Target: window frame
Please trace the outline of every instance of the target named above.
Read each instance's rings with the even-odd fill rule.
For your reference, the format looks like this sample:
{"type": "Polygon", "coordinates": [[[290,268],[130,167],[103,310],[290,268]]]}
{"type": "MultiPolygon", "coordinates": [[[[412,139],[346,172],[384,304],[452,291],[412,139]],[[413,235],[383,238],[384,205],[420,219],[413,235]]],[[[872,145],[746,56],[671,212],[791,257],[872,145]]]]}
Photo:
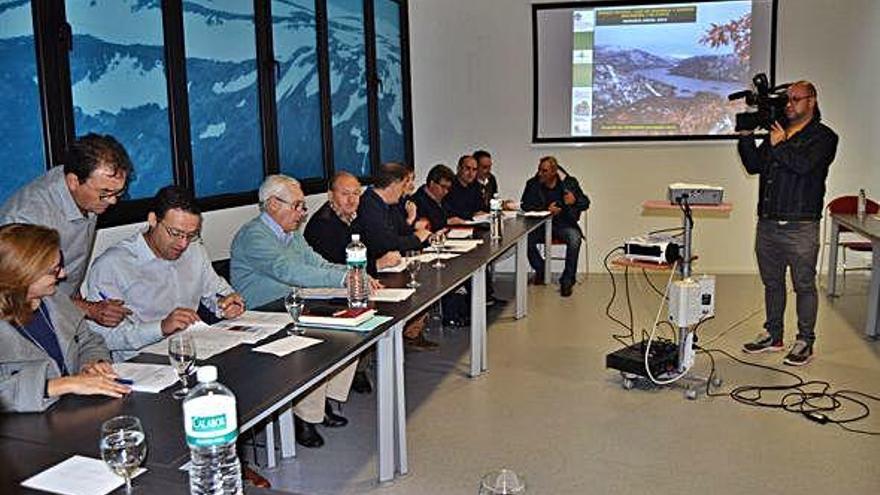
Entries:
{"type": "MultiPolygon", "coordinates": [[[[35,45],[46,170],[63,163],[66,152],[76,136],[73,114],[73,103],[68,52],[72,49],[72,30],[66,19],[66,1],[32,0],[35,45]]],[[[169,122],[172,176],[174,184],[193,190],[194,182],[183,22],[183,0],[161,0],[169,122]]],[[[275,85],[276,81],[271,10],[271,0],[253,0],[256,45],[259,115],[264,176],[278,173],[279,145],[275,85]]],[[[326,192],[329,180],[335,172],[333,152],[327,7],[326,0],[315,0],[317,63],[321,119],[321,135],[324,177],[300,180],[306,195],[326,192]]],[[[363,0],[366,68],[366,81],[371,171],[375,171],[381,163],[377,91],[379,84],[376,63],[374,0],[363,0]]],[[[399,4],[401,37],[401,69],[406,161],[412,164],[414,155],[411,93],[408,0],[390,0],[399,4]]],[[[124,200],[99,217],[99,228],[144,221],[151,205],[151,198],[124,200]]],[[[257,200],[257,190],[196,198],[204,212],[254,204],[257,200]]],[[[365,184],[371,182],[371,177],[360,177],[365,184]]]]}

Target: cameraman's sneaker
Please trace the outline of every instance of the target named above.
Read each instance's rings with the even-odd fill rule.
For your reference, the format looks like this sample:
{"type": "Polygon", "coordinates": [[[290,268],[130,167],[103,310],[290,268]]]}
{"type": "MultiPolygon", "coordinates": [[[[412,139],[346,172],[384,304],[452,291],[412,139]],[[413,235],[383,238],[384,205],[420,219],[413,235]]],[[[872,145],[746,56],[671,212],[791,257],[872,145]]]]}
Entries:
{"type": "Polygon", "coordinates": [[[802,340],[796,340],[791,349],[784,359],[784,364],[792,366],[801,366],[810,362],[813,356],[812,345],[802,340]]]}
{"type": "Polygon", "coordinates": [[[742,351],[746,353],[752,354],[768,352],[779,352],[785,349],[782,340],[774,340],[770,334],[767,331],[759,333],[754,340],[743,345],[742,351]]]}

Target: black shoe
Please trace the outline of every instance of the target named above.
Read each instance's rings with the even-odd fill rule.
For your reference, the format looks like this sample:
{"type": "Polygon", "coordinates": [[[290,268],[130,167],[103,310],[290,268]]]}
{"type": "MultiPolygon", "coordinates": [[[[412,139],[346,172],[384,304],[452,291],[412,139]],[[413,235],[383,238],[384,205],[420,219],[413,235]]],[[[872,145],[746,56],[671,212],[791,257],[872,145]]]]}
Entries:
{"type": "Polygon", "coordinates": [[[801,366],[809,363],[813,357],[812,345],[803,340],[796,340],[791,349],[784,359],[784,364],[792,366],[801,366]]]}
{"type": "Polygon", "coordinates": [[[744,352],[750,354],[769,352],[778,352],[783,350],[784,348],[782,340],[774,340],[767,331],[759,333],[754,340],[743,345],[742,350],[744,352]]]}
{"type": "Polygon", "coordinates": [[[324,445],[324,440],[318,433],[314,424],[306,422],[294,415],[295,430],[296,442],[300,445],[307,448],[319,448],[324,445]]]}
{"type": "Polygon", "coordinates": [[[354,392],[361,394],[369,394],[373,392],[373,388],[370,380],[365,371],[357,371],[354,376],[351,387],[354,392]]]}
{"type": "Polygon", "coordinates": [[[348,425],[348,420],[344,417],[334,412],[332,407],[329,403],[325,403],[325,416],[322,425],[326,427],[333,428],[342,427],[348,425]]]}
{"type": "Polygon", "coordinates": [[[573,286],[574,284],[570,282],[566,282],[568,283],[561,283],[560,289],[560,293],[562,297],[569,297],[572,295],[573,291],[573,286]]]}

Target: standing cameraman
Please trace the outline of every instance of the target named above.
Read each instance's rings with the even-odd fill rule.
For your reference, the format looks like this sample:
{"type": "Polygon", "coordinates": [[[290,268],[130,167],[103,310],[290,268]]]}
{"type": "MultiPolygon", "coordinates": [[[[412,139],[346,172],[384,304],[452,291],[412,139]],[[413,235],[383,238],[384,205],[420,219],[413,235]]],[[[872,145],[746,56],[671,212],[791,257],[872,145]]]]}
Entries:
{"type": "Polygon", "coordinates": [[[795,292],[798,321],[797,339],[784,359],[785,364],[799,366],[808,363],[812,357],[818,301],[816,282],[816,265],[819,247],[819,221],[822,214],[827,173],[836,153],[838,137],[831,129],[821,123],[815,86],[807,81],[798,81],[787,89],[788,102],[785,108],[786,126],[775,121],[761,145],[757,147],[751,131],[742,132],[738,144],[738,152],[748,174],[759,174],[760,180],[755,248],[761,278],[765,288],[766,329],[755,340],[744,345],[742,350],[747,353],[776,352],[783,350],[783,325],[786,300],[786,268],[790,267],[795,292]]]}

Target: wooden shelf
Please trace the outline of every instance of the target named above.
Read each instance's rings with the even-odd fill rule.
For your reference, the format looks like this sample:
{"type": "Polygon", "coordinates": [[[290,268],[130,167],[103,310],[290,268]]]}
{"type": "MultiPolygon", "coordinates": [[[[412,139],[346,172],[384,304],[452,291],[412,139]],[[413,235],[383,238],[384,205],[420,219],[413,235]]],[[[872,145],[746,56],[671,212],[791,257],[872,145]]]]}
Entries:
{"type": "MultiPolygon", "coordinates": [[[[645,261],[631,260],[623,256],[619,256],[612,259],[610,264],[620,267],[626,267],[643,269],[648,270],[663,271],[671,269],[672,265],[668,263],[654,263],[645,261]]],[[[697,260],[699,256],[691,256],[691,263],[697,260]]]]}

